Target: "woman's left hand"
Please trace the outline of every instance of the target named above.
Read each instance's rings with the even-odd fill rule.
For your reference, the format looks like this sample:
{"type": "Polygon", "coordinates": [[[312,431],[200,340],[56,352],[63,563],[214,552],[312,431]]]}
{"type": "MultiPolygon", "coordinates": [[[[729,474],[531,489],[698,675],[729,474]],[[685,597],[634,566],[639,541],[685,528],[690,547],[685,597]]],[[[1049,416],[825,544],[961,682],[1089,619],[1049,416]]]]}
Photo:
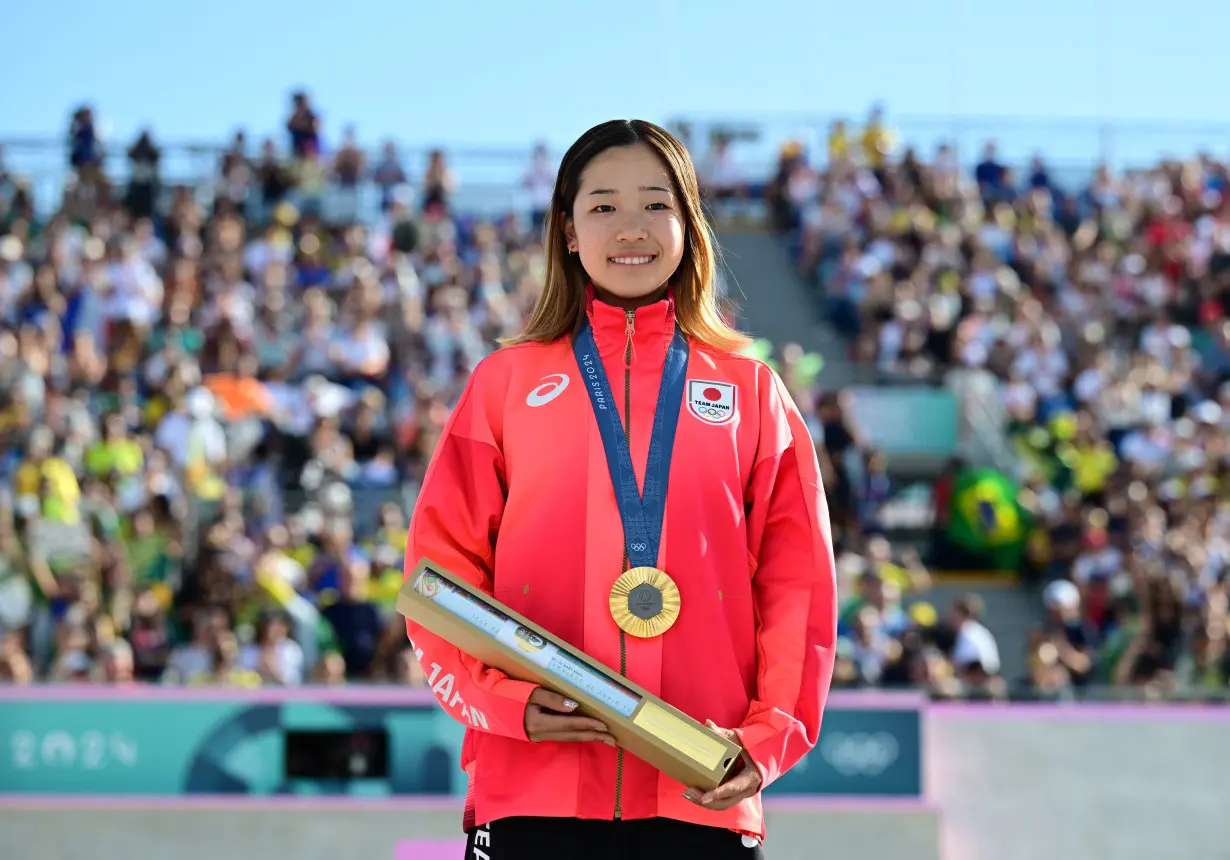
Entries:
{"type": "MultiPolygon", "coordinates": [[[[690,788],[684,792],[684,797],[707,809],[718,811],[729,809],[744,800],[755,795],[761,788],[761,778],[758,770],[745,752],[742,757],[743,767],[735,772],[717,788],[707,792],[697,788],[690,788]]],[[[731,741],[738,743],[739,739],[733,730],[722,728],[707,720],[706,723],[709,728],[731,741]]]]}

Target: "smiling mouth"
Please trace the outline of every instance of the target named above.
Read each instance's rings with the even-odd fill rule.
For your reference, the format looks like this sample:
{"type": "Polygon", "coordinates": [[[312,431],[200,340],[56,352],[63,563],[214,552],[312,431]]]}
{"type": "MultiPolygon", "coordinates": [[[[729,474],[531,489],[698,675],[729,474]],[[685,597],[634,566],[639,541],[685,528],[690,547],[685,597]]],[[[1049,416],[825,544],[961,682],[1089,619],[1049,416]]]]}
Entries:
{"type": "Polygon", "coordinates": [[[657,255],[638,255],[636,256],[628,255],[607,258],[614,265],[633,266],[647,265],[656,260],[657,255]]]}

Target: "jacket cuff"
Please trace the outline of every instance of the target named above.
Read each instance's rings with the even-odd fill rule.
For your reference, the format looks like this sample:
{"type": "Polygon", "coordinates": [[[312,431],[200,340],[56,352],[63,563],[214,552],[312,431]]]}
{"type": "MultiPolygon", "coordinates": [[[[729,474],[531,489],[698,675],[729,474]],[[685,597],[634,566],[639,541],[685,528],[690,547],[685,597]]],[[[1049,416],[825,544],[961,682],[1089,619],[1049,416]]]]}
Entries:
{"type": "Polygon", "coordinates": [[[505,679],[496,683],[491,691],[494,696],[492,704],[498,703],[499,711],[492,715],[503,730],[500,734],[517,740],[528,741],[525,729],[525,713],[529,696],[539,685],[535,683],[511,679],[505,679]]]}

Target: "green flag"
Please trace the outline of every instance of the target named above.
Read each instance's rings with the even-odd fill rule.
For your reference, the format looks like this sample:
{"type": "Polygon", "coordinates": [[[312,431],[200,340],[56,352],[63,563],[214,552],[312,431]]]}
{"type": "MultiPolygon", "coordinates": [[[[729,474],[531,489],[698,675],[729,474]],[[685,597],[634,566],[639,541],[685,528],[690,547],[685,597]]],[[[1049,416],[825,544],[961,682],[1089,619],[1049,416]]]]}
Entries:
{"type": "Polygon", "coordinates": [[[987,568],[999,570],[1018,570],[1030,526],[1030,516],[1018,502],[1018,488],[1012,480],[995,469],[966,469],[956,477],[950,502],[947,536],[951,543],[985,560],[987,568]]]}

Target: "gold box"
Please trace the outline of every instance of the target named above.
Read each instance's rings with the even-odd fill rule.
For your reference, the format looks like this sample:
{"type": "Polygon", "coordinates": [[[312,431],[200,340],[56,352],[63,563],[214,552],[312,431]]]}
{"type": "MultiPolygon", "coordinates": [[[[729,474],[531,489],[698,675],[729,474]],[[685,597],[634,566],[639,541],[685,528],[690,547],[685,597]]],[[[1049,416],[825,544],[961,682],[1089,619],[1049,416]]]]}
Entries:
{"type": "Polygon", "coordinates": [[[579,702],[578,712],[603,720],[619,746],[686,786],[709,790],[721,784],[740,759],[742,748],[526,619],[481,590],[429,560],[423,558],[407,578],[395,604],[398,612],[487,665],[502,670],[514,679],[536,683],[579,702]]]}

